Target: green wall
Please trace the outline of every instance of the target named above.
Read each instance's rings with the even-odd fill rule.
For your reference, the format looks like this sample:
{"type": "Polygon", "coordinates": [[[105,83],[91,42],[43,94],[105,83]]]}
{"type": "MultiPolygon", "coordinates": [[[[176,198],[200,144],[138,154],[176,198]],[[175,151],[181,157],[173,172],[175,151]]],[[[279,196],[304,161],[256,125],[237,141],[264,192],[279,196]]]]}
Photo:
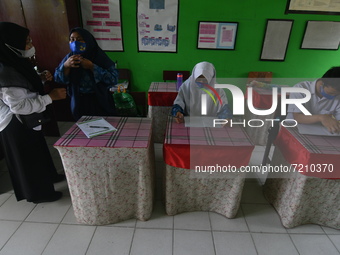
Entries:
{"type": "Polygon", "coordinates": [[[340,65],[340,50],[320,50],[300,49],[307,20],[340,21],[340,16],[312,14],[284,14],[286,8],[287,0],[240,0],[236,1],[220,0],[179,0],[178,41],[178,49],[177,53],[138,52],[136,22],[136,0],[121,0],[123,38],[124,42],[124,52],[110,52],[106,53],[113,59],[118,61],[119,68],[129,68],[132,72],[131,89],[135,91],[147,91],[151,81],[162,81],[162,70],[191,70],[196,63],[202,61],[212,62],[215,66],[218,78],[228,77],[233,78],[247,77],[248,71],[273,71],[273,78],[318,78],[329,68],[336,65],[340,65]],[[197,49],[197,43],[198,21],[239,22],[235,50],[213,50],[197,49]],[[285,60],[281,62],[273,61],[260,61],[262,45],[267,19],[292,19],[294,22],[285,60]]]}

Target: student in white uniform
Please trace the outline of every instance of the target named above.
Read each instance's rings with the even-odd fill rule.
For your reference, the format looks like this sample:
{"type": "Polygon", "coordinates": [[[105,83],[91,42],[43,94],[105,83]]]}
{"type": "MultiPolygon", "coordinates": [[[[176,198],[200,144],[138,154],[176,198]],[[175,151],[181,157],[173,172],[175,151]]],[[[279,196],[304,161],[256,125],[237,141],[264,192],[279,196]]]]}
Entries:
{"type": "Polygon", "coordinates": [[[172,109],[172,115],[176,117],[176,121],[180,123],[184,122],[184,116],[202,116],[201,112],[202,110],[202,100],[201,98],[202,94],[206,94],[207,107],[206,110],[206,116],[215,116],[219,119],[228,119],[232,118],[232,114],[229,108],[226,95],[223,89],[216,89],[214,88],[216,81],[216,73],[215,68],[210,62],[200,62],[194,67],[190,77],[182,84],[180,88],[172,109]]]}
{"type": "MultiPolygon", "coordinates": [[[[325,127],[332,133],[340,133],[340,67],[333,67],[326,72],[321,78],[314,81],[306,81],[298,83],[293,87],[303,88],[309,90],[311,94],[311,98],[308,102],[303,104],[304,106],[312,115],[304,115],[297,106],[291,103],[288,107],[287,119],[295,119],[298,123],[307,124],[321,123],[325,127]]],[[[290,93],[290,99],[295,99],[304,98],[306,94],[300,93],[290,93]]]]}

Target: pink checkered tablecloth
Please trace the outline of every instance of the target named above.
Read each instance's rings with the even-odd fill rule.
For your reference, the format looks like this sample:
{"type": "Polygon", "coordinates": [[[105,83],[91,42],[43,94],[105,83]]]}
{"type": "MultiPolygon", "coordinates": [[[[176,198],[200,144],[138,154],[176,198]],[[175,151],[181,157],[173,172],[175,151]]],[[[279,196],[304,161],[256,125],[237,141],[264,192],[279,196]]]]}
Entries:
{"type": "Polygon", "coordinates": [[[189,169],[194,169],[196,165],[231,165],[239,168],[239,167],[248,165],[254,147],[243,127],[236,125],[232,127],[215,128],[209,127],[185,127],[185,124],[181,123],[176,123],[175,118],[168,116],[166,133],[163,150],[164,150],[164,159],[167,164],[177,167],[189,169]]]}
{"type": "Polygon", "coordinates": [[[166,212],[170,215],[174,215],[182,212],[193,211],[213,211],[221,214],[229,218],[235,217],[239,207],[246,174],[238,171],[238,167],[248,165],[254,147],[243,128],[237,127],[233,128],[185,127],[184,124],[176,124],[174,118],[168,117],[165,142],[163,148],[163,153],[166,166],[165,181],[166,188],[165,192],[166,196],[166,212]],[[236,172],[223,172],[211,174],[207,172],[196,172],[197,165],[204,171],[209,167],[222,167],[232,166],[236,172]]]}
{"type": "Polygon", "coordinates": [[[332,179],[340,179],[340,136],[326,136],[306,135],[300,134],[297,127],[281,127],[279,134],[275,141],[275,145],[278,147],[285,158],[290,164],[297,164],[299,167],[300,173],[309,176],[332,179]],[[321,163],[322,169],[317,169],[321,163]],[[328,168],[332,166],[332,170],[328,168]],[[323,167],[327,166],[327,169],[323,167]]]}
{"type": "MultiPolygon", "coordinates": [[[[154,168],[154,152],[151,140],[151,119],[146,118],[118,117],[104,117],[110,124],[117,128],[117,131],[97,136],[88,139],[75,123],[53,146],[59,151],[63,164],[71,196],[75,216],[78,222],[91,225],[99,225],[110,224],[133,218],[141,220],[148,220],[152,211],[154,168]]],[[[79,122],[98,117],[82,117],[79,122]]]]}
{"type": "MultiPolygon", "coordinates": [[[[86,136],[76,124],[71,127],[53,146],[70,147],[92,147],[121,148],[144,148],[148,147],[150,141],[150,137],[151,119],[145,118],[121,117],[102,117],[107,121],[113,126],[117,128],[117,131],[108,133],[98,136],[96,136],[90,139],[86,137],[86,136]]],[[[81,118],[78,122],[81,122],[97,118],[99,117],[90,116],[86,116],[81,118]]]]}

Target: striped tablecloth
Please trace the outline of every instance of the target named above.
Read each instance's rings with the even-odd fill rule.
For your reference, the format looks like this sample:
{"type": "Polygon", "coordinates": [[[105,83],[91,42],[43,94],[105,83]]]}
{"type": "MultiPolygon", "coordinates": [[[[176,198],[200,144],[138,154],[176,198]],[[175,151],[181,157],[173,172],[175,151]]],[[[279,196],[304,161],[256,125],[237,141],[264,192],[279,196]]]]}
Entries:
{"type": "Polygon", "coordinates": [[[312,176],[320,178],[336,178],[340,179],[340,136],[326,136],[304,135],[300,134],[297,127],[281,127],[280,131],[275,141],[275,145],[278,147],[285,158],[290,164],[296,164],[300,173],[308,176],[312,176]],[[333,171],[330,171],[332,167],[333,171]]]}
{"type": "MultiPolygon", "coordinates": [[[[151,118],[104,117],[110,124],[117,128],[117,131],[94,137],[89,140],[76,124],[71,127],[54,145],[60,153],[65,171],[72,200],[73,208],[78,222],[93,225],[109,224],[133,218],[146,221],[152,215],[154,156],[153,145],[150,141],[151,137],[151,118]]],[[[79,120],[80,122],[98,117],[84,117],[79,120]]]]}

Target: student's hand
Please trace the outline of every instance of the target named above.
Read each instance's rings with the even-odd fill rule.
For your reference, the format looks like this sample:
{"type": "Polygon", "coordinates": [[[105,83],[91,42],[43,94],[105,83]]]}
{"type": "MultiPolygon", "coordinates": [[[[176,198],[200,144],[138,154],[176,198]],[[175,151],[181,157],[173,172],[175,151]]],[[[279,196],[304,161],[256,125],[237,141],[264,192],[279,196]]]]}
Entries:
{"type": "Polygon", "coordinates": [[[177,112],[175,117],[176,123],[183,123],[184,121],[184,116],[181,112],[177,112]]]}
{"type": "Polygon", "coordinates": [[[323,126],[327,128],[330,133],[340,133],[340,122],[334,118],[332,114],[324,114],[323,116],[322,114],[321,122],[323,126]]]}
{"type": "Polygon", "coordinates": [[[80,62],[81,67],[85,69],[88,69],[93,71],[93,63],[89,60],[85,58],[82,58],[80,62]]]}
{"type": "Polygon", "coordinates": [[[57,100],[61,100],[66,98],[66,88],[56,88],[52,90],[48,95],[51,97],[52,101],[57,100]]]}
{"type": "Polygon", "coordinates": [[[66,68],[78,68],[80,65],[82,58],[82,56],[80,55],[73,55],[71,56],[65,61],[64,66],[66,68]]]}

